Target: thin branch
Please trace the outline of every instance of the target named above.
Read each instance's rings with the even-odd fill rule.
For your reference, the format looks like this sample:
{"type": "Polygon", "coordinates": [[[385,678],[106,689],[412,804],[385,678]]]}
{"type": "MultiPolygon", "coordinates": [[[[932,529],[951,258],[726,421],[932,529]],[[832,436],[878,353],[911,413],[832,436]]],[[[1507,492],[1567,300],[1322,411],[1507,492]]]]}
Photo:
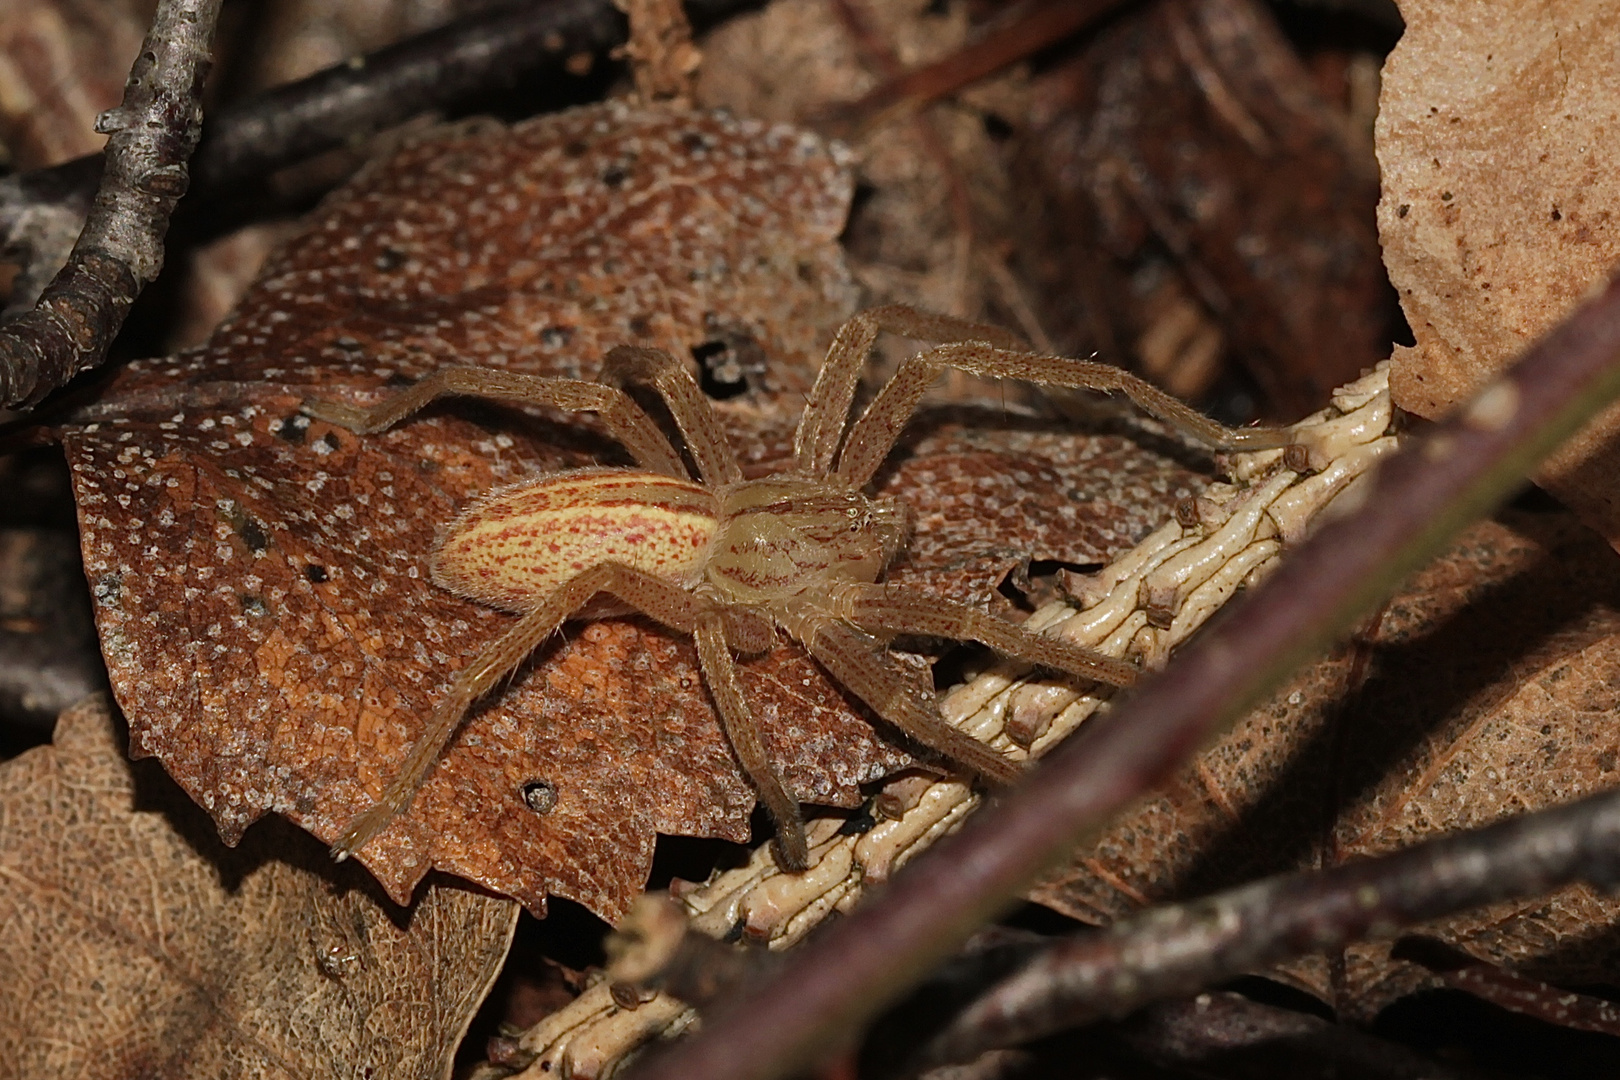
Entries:
{"type": "Polygon", "coordinates": [[[1579,879],[1607,886],[1620,882],[1620,790],[1446,838],[1426,842],[1390,855],[1319,871],[1273,877],[1197,901],[1149,910],[1102,931],[1089,931],[1057,943],[970,1006],[914,1059],[916,1070],[951,1061],[968,1061],[985,1050],[1015,1045],[1105,1017],[1122,1015],[1154,1000],[1184,995],[1294,956],[1335,949],[1367,937],[1390,937],[1402,926],[1511,898],[1536,895],[1579,879]]]}
{"type": "Polygon", "coordinates": [[[1355,622],[1461,529],[1515,489],[1533,466],[1620,392],[1620,283],[1614,282],[1444,423],[1389,460],[1372,478],[1360,512],[1325,525],[1248,598],[1113,711],[1093,720],[1014,791],[895,878],[886,893],[809,943],[796,959],[739,1003],[715,1009],[699,1036],[646,1064],[642,1080],[695,1076],[718,1080],[774,1077],[803,1066],[899,995],[933,965],[1132,800],[1164,780],[1202,744],[1355,622]]]}
{"type": "MultiPolygon", "coordinates": [[[[550,0],[544,3],[515,4],[478,13],[221,110],[207,126],[195,168],[199,186],[225,188],[386,129],[419,114],[516,87],[562,71],[571,58],[583,55],[599,57],[627,41],[627,24],[623,12],[610,0],[550,0]]],[[[685,9],[699,31],[748,6],[756,0],[689,0],[685,9]]]]}
{"type": "Polygon", "coordinates": [[[31,310],[9,319],[0,329],[0,402],[7,406],[32,405],[79,372],[100,363],[136,297],[163,267],[163,241],[173,209],[187,186],[187,165],[201,128],[200,94],[210,63],[210,46],[221,0],[161,0],[127,83],[122,105],[99,116],[96,130],[109,135],[101,184],[84,227],[66,263],[31,310]]]}

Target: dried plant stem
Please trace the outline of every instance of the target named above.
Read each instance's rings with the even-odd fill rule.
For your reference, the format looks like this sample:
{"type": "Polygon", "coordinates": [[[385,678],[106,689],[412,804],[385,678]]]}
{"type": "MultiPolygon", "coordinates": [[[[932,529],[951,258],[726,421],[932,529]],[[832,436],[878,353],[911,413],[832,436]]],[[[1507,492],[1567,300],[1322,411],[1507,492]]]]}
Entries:
{"type": "Polygon", "coordinates": [[[917,1055],[915,1068],[972,1059],[984,1050],[1015,1045],[1075,1025],[1126,1013],[1153,1000],[1186,994],[1293,956],[1335,948],[1366,937],[1390,937],[1401,927],[1467,908],[1538,893],[1583,878],[1608,887],[1620,881],[1620,792],[1607,792],[1579,802],[1418,845],[1384,857],[1318,871],[1273,877],[1193,902],[1154,909],[1052,946],[973,1004],[917,1055]]]}
{"type": "Polygon", "coordinates": [[[1531,468],[1620,392],[1620,284],[1613,282],[1445,422],[1386,462],[1373,477],[1360,512],[1324,526],[1220,624],[1189,645],[1168,670],[1060,748],[1001,804],[989,808],[889,885],[887,892],[820,936],[741,1005],[715,1009],[698,1036],[650,1062],[641,1074],[649,1080],[689,1076],[726,1080],[780,1076],[805,1064],[891,1001],[1032,883],[1040,873],[1102,827],[1110,815],[1168,776],[1204,742],[1367,612],[1458,531],[1517,487],[1531,468]]]}
{"type": "Polygon", "coordinates": [[[210,63],[210,48],[221,0],[161,0],[128,80],[122,104],[99,117],[96,130],[109,135],[101,184],[84,227],[68,259],[33,308],[0,325],[0,402],[7,406],[32,405],[79,372],[100,363],[136,297],[163,267],[163,242],[174,207],[187,187],[187,164],[201,128],[200,94],[210,63]]]}

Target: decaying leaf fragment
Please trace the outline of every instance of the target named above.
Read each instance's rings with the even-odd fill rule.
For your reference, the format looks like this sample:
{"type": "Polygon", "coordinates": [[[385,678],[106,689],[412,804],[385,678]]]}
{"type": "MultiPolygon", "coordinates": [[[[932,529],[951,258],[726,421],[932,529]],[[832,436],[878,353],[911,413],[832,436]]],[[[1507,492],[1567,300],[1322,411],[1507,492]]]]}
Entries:
{"type": "Polygon", "coordinates": [[[282,823],[265,828],[234,852],[220,844],[195,806],[157,768],[128,761],[115,715],[103,697],[92,697],[61,715],[53,744],[0,764],[0,878],[0,918],[7,928],[0,949],[0,1077],[379,1076],[434,1080],[447,1075],[454,1050],[505,957],[518,905],[463,887],[434,883],[408,912],[392,908],[363,872],[333,867],[319,843],[282,823]]]}
{"type": "MultiPolygon", "coordinates": [[[[1620,175],[1613,169],[1620,77],[1612,56],[1620,12],[1602,0],[1559,0],[1543,4],[1502,4],[1481,0],[1401,0],[1407,30],[1385,66],[1376,141],[1384,187],[1378,215],[1385,262],[1415,336],[1415,348],[1397,348],[1391,386],[1398,406],[1432,418],[1470,394],[1539,335],[1554,326],[1620,261],[1620,175]]],[[[1620,542],[1620,409],[1612,409],[1549,459],[1537,480],[1614,543],[1620,542]]]]}

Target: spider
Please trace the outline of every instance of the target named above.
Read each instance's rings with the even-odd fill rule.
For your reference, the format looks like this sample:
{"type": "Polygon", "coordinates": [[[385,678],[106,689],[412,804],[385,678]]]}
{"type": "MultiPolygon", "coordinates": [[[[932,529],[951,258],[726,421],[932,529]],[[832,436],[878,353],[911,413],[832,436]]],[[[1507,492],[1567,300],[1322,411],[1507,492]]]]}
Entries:
{"type": "Polygon", "coordinates": [[[807,844],[799,807],[766,754],[734,660],[773,648],[779,629],[801,645],[839,684],[903,733],[992,783],[1008,783],[1020,772],[1017,764],[941,719],[930,684],[888,654],[888,642],[899,633],[978,642],[999,653],[1080,679],[1126,687],[1138,676],[1136,666],[1070,643],[1032,633],[978,609],[879,581],[907,538],[905,508],[898,500],[864,493],[930,384],[947,368],[1059,386],[1126,393],[1140,408],[1216,448],[1261,449],[1287,445],[1284,429],[1226,429],[1166,393],[1108,364],[1032,353],[1005,330],[895,305],[859,313],[837,332],[796,429],[792,469],[747,480],[704,394],[683,364],[661,350],[629,344],[608,353],[599,383],[468,367],[445,367],[370,409],[311,400],[305,412],[364,435],[386,430],[440,396],[452,394],[595,413],[640,467],[585,468],[538,476],[492,492],[472,503],[451,526],[432,555],[432,580],[450,591],[522,617],[455,676],[409,755],[375,803],[352,823],[332,849],[340,860],[358,851],[408,806],[471,706],[568,620],[635,611],[695,640],[702,676],[731,747],[775,825],[777,859],[788,870],[807,866],[807,844]],[[865,359],[880,331],[943,344],[907,359],[852,425],[846,425],[865,359]],[[648,387],[663,400],[697,469],[693,480],[679,451],[630,395],[626,386],[648,387]]]}

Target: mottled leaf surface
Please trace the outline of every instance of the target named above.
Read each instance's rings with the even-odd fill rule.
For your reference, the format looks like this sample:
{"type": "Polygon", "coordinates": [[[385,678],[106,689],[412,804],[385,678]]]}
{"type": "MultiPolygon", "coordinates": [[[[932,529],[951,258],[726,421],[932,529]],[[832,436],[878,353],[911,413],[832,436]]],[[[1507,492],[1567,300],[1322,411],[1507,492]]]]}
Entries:
{"type": "MultiPolygon", "coordinates": [[[[1475,527],[1391,600],[1372,631],[1307,670],[1203,753],[1168,786],[1140,805],[1035,894],[1040,901],[1089,921],[1110,921],[1151,901],[1196,896],[1267,874],[1391,851],[1434,836],[1576,799],[1620,784],[1620,745],[1612,719],[1620,705],[1620,557],[1566,513],[1509,513],[1475,527]]],[[[1620,923],[1620,901],[1578,884],[1546,896],[1465,913],[1418,928],[1475,955],[1554,982],[1612,982],[1620,968],[1613,927],[1620,923]]],[[[1425,981],[1420,969],[1389,960],[1387,944],[1371,943],[1351,948],[1340,1006],[1366,1015],[1425,981]]],[[[1331,1001],[1336,990],[1321,959],[1289,966],[1296,979],[1331,1001]]]]}
{"type": "Polygon", "coordinates": [[[154,1078],[208,1076],[291,1078],[367,1075],[432,1080],[446,1076],[456,1045],[504,959],[518,912],[517,904],[455,885],[431,883],[411,910],[394,908],[362,870],[334,867],[318,842],[281,822],[265,827],[235,851],[222,846],[197,808],[153,765],[128,761],[119,724],[104,697],[94,697],[61,715],[53,742],[0,765],[0,877],[0,915],[6,927],[0,948],[0,1077],[154,1078]]]}
{"type": "MultiPolygon", "coordinates": [[[[1401,0],[1406,29],[1385,69],[1376,131],[1384,191],[1377,215],[1385,259],[1416,342],[1395,350],[1390,389],[1397,405],[1432,419],[1467,397],[1540,335],[1556,326],[1620,262],[1620,185],[1609,154],[1620,113],[1620,73],[1611,46],[1620,30],[1620,11],[1604,0],[1558,0],[1543,4],[1496,4],[1467,0],[1401,0]]],[[[1612,408],[1553,454],[1537,473],[1537,480],[1618,546],[1620,530],[1620,409],[1612,408]]]]}
{"type": "MultiPolygon", "coordinates": [[[[748,358],[752,392],[723,406],[751,472],[779,458],[822,349],[853,299],[835,239],[851,192],[839,153],[799,130],[695,113],[607,104],[506,128],[466,125],[407,148],[333,196],[203,350],[130,367],[66,435],[102,642],[137,754],[155,754],[232,841],[270,809],[330,842],[382,790],[454,671],[472,660],[512,619],[433,587],[426,568],[437,530],[478,493],[540,470],[625,459],[586,419],[535,416],[469,403],[438,407],[382,435],[362,438],[297,414],[306,396],[369,399],[442,363],[469,363],[588,378],[611,345],[646,340],[686,357],[715,344],[748,358]]],[[[573,624],[472,715],[409,811],[359,855],[394,897],[404,900],[431,866],[462,875],[542,909],[547,895],[569,896],[614,919],[643,885],[657,832],[747,839],[753,797],[718,729],[689,642],[632,619],[573,624]],[[523,792],[539,784],[556,794],[533,811],[523,792]]],[[[795,649],[784,647],[742,669],[769,750],[802,800],[852,806],[859,787],[910,761],[795,649]]],[[[1027,466],[1075,474],[1005,506],[1006,484],[944,517],[979,516],[1013,530],[951,540],[957,572],[982,575],[963,595],[984,596],[1021,557],[1102,561],[1168,511],[1135,510],[1094,533],[1068,529],[1068,505],[1096,462],[1055,434],[1054,450],[1027,466]],[[1045,500],[1043,532],[1023,522],[1045,500]]],[[[1098,491],[1187,490],[1196,477],[1157,455],[1136,459],[1118,439],[1102,457],[1153,482],[1097,480],[1098,491]]],[[[926,533],[930,480],[893,477],[887,490],[913,500],[926,533]]],[[[1012,445],[942,448],[946,454],[1019,453],[1012,445]]]]}

